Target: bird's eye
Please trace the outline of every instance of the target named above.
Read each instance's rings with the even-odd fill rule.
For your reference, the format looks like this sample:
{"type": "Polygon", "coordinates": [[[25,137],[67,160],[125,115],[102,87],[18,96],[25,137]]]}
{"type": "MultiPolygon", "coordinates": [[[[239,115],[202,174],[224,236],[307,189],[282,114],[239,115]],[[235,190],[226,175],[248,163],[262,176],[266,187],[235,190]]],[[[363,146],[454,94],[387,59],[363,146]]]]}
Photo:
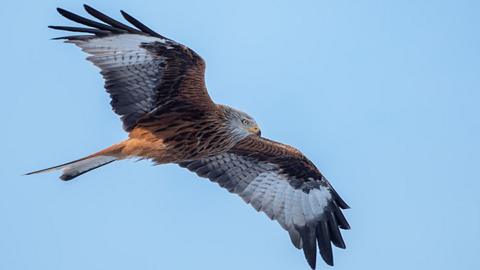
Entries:
{"type": "Polygon", "coordinates": [[[242,119],[242,124],[247,125],[249,124],[249,121],[246,119],[242,119]]]}

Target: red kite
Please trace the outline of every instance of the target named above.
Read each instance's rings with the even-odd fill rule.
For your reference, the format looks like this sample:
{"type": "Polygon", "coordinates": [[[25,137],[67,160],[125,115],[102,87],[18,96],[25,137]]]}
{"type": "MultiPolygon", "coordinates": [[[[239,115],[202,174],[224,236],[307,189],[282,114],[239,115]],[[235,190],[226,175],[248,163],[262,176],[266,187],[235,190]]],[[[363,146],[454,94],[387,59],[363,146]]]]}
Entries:
{"type": "Polygon", "coordinates": [[[260,128],[252,117],[231,107],[214,103],[208,94],[204,78],[205,62],[199,55],[189,48],[155,32],[122,10],[122,15],[132,26],[120,22],[86,5],[86,11],[101,22],[88,19],[59,8],[57,12],[69,19],[86,27],[49,26],[54,29],[81,33],[58,38],[78,46],[89,55],[87,59],[100,68],[105,81],[105,88],[110,95],[113,111],[120,115],[124,128],[129,134],[128,139],[84,158],[55,167],[33,172],[29,174],[62,170],[61,180],[68,180],[117,160],[132,158],[143,158],[152,160],[156,164],[175,163],[218,184],[229,191],[238,195],[258,211],[262,211],[270,218],[277,221],[289,233],[293,246],[303,250],[310,267],[315,268],[317,247],[326,264],[333,265],[332,244],[340,248],[346,248],[339,229],[349,229],[350,227],[341,210],[349,208],[314,164],[295,148],[261,137],[260,128]]]}

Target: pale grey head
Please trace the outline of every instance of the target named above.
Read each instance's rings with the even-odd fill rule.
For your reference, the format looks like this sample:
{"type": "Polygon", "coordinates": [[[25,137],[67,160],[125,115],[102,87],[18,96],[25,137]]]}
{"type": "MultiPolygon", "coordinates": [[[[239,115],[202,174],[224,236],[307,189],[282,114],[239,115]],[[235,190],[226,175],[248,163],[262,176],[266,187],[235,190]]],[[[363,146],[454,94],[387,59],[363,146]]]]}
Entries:
{"type": "Polygon", "coordinates": [[[254,119],[249,115],[241,111],[225,105],[219,105],[225,113],[226,120],[228,125],[231,129],[232,133],[243,138],[248,136],[254,134],[261,137],[261,131],[258,125],[254,119]]]}

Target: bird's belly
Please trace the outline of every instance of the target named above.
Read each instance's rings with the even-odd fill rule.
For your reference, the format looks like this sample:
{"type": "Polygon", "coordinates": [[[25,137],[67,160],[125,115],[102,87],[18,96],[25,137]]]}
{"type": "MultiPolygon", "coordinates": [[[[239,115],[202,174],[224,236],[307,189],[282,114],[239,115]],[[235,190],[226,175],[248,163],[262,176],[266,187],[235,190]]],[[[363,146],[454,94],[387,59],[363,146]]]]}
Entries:
{"type": "Polygon", "coordinates": [[[216,127],[206,128],[200,130],[188,127],[177,127],[169,129],[164,129],[158,132],[158,129],[138,127],[130,132],[130,137],[124,149],[125,155],[151,159],[155,162],[160,164],[181,162],[182,161],[198,159],[218,154],[227,151],[232,145],[224,138],[222,130],[216,127]]]}

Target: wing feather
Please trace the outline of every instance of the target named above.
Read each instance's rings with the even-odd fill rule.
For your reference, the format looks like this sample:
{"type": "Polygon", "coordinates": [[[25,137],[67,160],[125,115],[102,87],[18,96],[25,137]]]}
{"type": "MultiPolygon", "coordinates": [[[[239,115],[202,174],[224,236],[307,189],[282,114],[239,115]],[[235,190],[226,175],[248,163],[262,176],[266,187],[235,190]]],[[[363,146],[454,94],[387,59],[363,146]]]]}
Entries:
{"type": "Polygon", "coordinates": [[[139,124],[146,125],[156,121],[164,115],[174,112],[178,118],[184,115],[196,116],[203,111],[211,110],[215,107],[207,92],[204,80],[205,63],[198,54],[185,46],[158,34],[122,10],[122,14],[127,21],[133,24],[136,28],[124,24],[110,17],[87,5],[84,5],[86,11],[100,22],[85,18],[61,8],[57,9],[63,17],[88,27],[56,26],[48,26],[53,29],[74,32],[87,33],[83,35],[77,35],[62,37],[66,42],[75,44],[89,55],[87,59],[101,69],[101,73],[105,81],[105,88],[110,95],[112,109],[121,117],[125,131],[130,131],[139,124]]]}
{"type": "Polygon", "coordinates": [[[143,32],[124,24],[110,17],[95,9],[88,5],[84,4],[84,7],[87,12],[94,17],[108,24],[113,27],[124,30],[131,33],[137,33],[139,34],[144,33],[143,32]]]}
{"type": "Polygon", "coordinates": [[[125,12],[126,11],[121,10],[120,12],[125,19],[139,29],[144,33],[149,35],[165,39],[166,38],[157,33],[139,21],[132,16],[125,12]]]}
{"type": "Polygon", "coordinates": [[[205,177],[225,188],[229,191],[239,195],[245,202],[250,204],[258,211],[264,212],[268,217],[277,221],[287,231],[294,246],[303,250],[310,267],[315,268],[316,263],[317,245],[321,256],[327,264],[333,265],[332,243],[339,248],[345,248],[345,244],[339,229],[346,229],[350,228],[341,210],[349,207],[340,197],[314,165],[296,149],[276,142],[255,136],[249,136],[226,153],[200,160],[182,162],[179,165],[195,172],[200,176],[205,177]]]}
{"type": "Polygon", "coordinates": [[[103,24],[83,17],[66,10],[61,8],[57,8],[57,10],[60,14],[66,18],[78,23],[85,25],[114,33],[124,33],[125,31],[121,29],[113,27],[109,25],[103,24]]]}

